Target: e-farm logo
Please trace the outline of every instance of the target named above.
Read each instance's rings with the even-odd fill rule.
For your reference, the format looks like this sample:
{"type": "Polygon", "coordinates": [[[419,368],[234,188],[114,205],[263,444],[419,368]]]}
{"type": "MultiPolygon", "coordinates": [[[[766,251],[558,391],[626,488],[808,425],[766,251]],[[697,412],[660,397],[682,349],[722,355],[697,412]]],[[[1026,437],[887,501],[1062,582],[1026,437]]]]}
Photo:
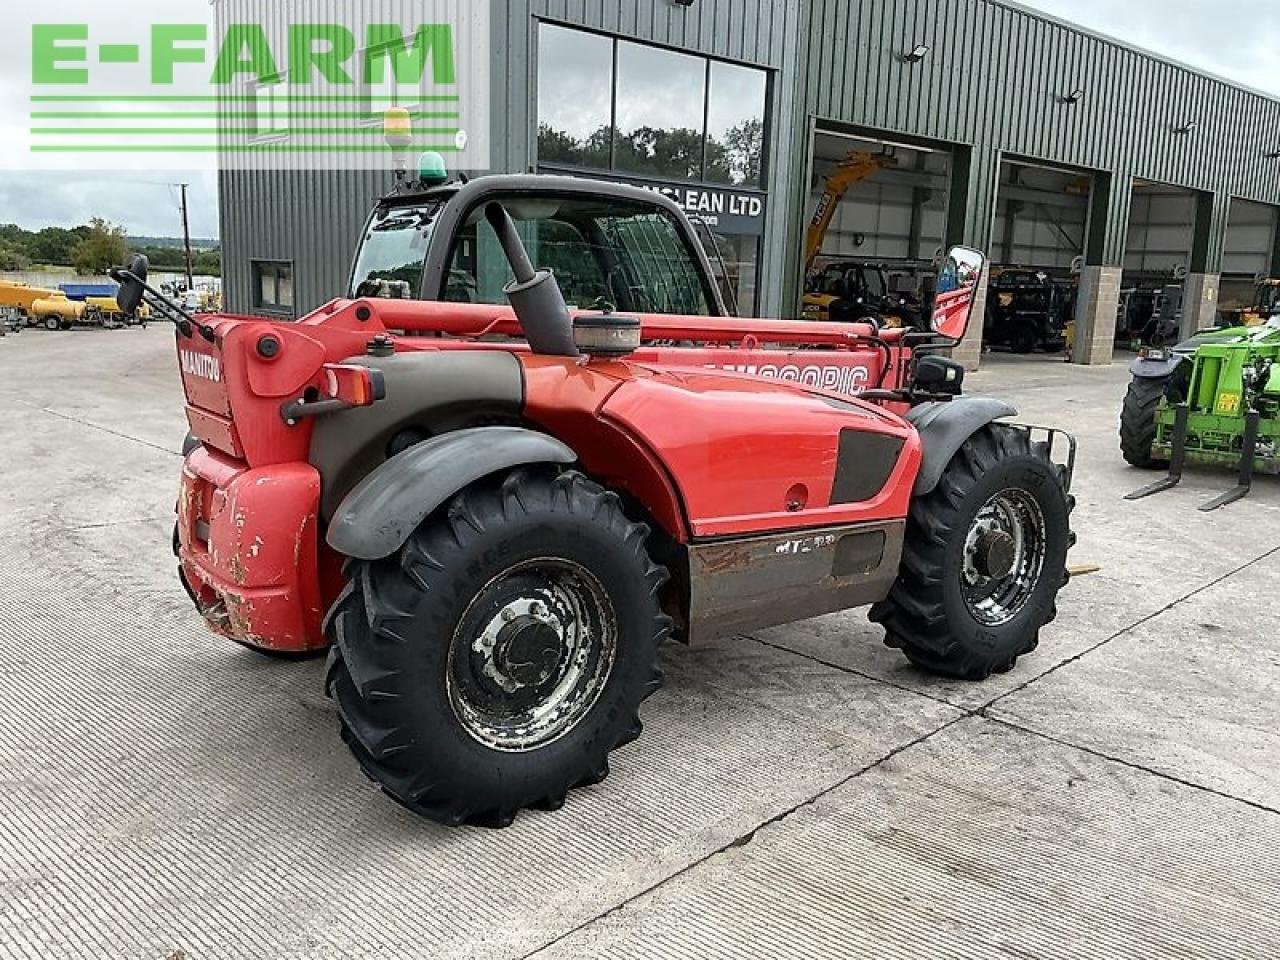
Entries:
{"type": "Polygon", "coordinates": [[[28,153],[39,158],[93,155],[95,165],[111,155],[132,158],[132,165],[171,166],[177,156],[216,157],[219,166],[386,167],[414,150],[453,154],[459,167],[487,167],[487,137],[464,157],[474,140],[467,130],[488,127],[488,3],[484,0],[375,0],[346,4],[269,0],[203,0],[185,11],[214,13],[214,22],[167,20],[122,26],[121,18],[96,16],[77,22],[33,15],[29,24],[31,101],[28,153]],[[395,121],[382,122],[391,108],[396,108],[395,121]]]}

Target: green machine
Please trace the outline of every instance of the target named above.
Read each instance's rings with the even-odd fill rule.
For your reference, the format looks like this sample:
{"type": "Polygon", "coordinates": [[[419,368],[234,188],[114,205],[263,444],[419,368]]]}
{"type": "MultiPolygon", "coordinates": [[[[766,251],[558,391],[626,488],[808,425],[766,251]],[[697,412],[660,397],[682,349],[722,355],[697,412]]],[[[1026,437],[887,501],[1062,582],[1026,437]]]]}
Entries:
{"type": "Polygon", "coordinates": [[[1186,462],[1239,468],[1238,486],[1199,508],[1208,513],[1240,500],[1249,493],[1255,473],[1280,474],[1280,314],[1276,313],[1260,325],[1206,331],[1173,348],[1146,348],[1132,366],[1133,378],[1124,402],[1120,430],[1122,451],[1127,462],[1139,468],[1169,467],[1169,476],[1127,496],[1134,501],[1177,487],[1186,462]]]}

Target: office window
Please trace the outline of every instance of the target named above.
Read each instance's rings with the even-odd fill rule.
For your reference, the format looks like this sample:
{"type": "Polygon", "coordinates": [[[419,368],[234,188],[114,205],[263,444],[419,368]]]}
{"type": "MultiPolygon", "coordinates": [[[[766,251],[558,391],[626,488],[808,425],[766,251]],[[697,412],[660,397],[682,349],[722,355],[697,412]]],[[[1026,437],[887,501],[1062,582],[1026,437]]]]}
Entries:
{"type": "Polygon", "coordinates": [[[544,23],[539,30],[538,108],[538,163],[609,170],[669,180],[705,181],[756,188],[762,186],[768,75],[766,71],[544,23]]]}
{"type": "Polygon", "coordinates": [[[706,59],[627,42],[619,42],[617,54],[617,109],[614,168],[626,172],[665,178],[692,180],[703,179],[704,128],[707,63],[706,59]]]}
{"type": "Polygon", "coordinates": [[[764,131],[767,79],[764,73],[758,70],[720,62],[712,62],[710,68],[707,119],[707,162],[705,179],[712,182],[749,186],[761,186],[763,171],[764,131]]]}
{"type": "Polygon", "coordinates": [[[538,143],[541,162],[606,169],[610,167],[613,114],[613,40],[593,34],[544,24],[539,31],[538,143]]]}
{"type": "Polygon", "coordinates": [[[253,260],[250,265],[254,284],[254,304],[257,309],[266,311],[292,314],[294,307],[293,264],[290,262],[253,260]]]}

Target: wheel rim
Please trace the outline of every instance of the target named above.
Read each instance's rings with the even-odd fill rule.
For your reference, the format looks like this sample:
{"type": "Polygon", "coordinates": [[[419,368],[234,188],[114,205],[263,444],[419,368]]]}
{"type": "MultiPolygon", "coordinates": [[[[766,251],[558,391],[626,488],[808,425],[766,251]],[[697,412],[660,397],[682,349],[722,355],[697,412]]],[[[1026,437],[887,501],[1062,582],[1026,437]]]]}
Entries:
{"type": "Polygon", "coordinates": [[[1012,621],[1028,603],[1038,587],[1045,566],[1046,546],[1046,524],[1041,506],[1028,492],[1009,488],[994,495],[977,514],[966,536],[961,583],[965,603],[974,619],[987,627],[997,627],[1012,621]]]}
{"type": "Polygon", "coordinates": [[[538,559],[514,566],[489,582],[469,604],[451,639],[447,671],[448,699],[456,717],[469,736],[488,747],[505,752],[525,752],[543,747],[568,734],[591,711],[606,687],[617,655],[617,627],[613,605],[599,580],[581,565],[561,559],[538,559]]]}

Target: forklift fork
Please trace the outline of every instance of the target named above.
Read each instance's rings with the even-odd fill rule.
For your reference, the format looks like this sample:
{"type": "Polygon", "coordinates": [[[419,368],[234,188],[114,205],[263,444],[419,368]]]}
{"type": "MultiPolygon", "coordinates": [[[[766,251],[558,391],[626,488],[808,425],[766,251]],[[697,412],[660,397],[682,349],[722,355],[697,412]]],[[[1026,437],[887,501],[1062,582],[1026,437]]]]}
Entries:
{"type": "Polygon", "coordinates": [[[1169,471],[1168,476],[1136,491],[1127,495],[1124,499],[1132,501],[1141,499],[1171,490],[1180,484],[1185,464],[1186,446],[1189,418],[1189,403],[1183,402],[1175,406],[1175,420],[1169,471]]]}
{"type": "Polygon", "coordinates": [[[1261,413],[1255,409],[1248,412],[1246,419],[1238,484],[1232,489],[1201,506],[1199,511],[1207,513],[1215,511],[1246,497],[1250,493],[1255,467],[1256,446],[1260,428],[1261,413]]]}

